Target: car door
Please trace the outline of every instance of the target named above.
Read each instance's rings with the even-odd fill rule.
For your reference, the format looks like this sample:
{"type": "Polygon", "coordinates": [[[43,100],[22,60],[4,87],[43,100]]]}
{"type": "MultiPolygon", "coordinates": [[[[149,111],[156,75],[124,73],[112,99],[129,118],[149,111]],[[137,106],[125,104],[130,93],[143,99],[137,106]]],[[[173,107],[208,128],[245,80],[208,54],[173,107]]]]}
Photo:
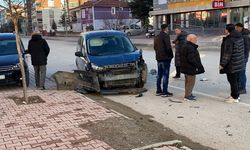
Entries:
{"type": "Polygon", "coordinates": [[[140,26],[136,25],[135,24],[135,29],[136,35],[139,35],[141,33],[141,29],[140,26]]]}

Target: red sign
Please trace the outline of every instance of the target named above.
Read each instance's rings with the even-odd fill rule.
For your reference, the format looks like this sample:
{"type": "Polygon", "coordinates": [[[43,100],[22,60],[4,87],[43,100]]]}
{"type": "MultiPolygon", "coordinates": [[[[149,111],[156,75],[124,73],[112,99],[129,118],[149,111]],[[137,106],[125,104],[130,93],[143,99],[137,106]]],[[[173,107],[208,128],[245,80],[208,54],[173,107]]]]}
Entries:
{"type": "Polygon", "coordinates": [[[212,4],[213,8],[224,8],[225,3],[224,0],[214,0],[212,4]]]}

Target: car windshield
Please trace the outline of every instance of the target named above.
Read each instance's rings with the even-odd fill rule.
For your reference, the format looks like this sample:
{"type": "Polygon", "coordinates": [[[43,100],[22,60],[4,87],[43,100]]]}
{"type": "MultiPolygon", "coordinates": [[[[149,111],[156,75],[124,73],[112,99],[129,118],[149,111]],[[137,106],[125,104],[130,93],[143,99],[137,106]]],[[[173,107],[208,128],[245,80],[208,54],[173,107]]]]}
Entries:
{"type": "Polygon", "coordinates": [[[17,54],[17,52],[16,41],[14,40],[0,40],[0,55],[6,55],[13,54],[17,54]]]}
{"type": "Polygon", "coordinates": [[[126,53],[133,52],[135,49],[131,42],[130,41],[126,36],[106,36],[104,37],[95,37],[88,40],[87,41],[88,53],[91,55],[96,56],[100,56],[116,54],[126,53]]]}

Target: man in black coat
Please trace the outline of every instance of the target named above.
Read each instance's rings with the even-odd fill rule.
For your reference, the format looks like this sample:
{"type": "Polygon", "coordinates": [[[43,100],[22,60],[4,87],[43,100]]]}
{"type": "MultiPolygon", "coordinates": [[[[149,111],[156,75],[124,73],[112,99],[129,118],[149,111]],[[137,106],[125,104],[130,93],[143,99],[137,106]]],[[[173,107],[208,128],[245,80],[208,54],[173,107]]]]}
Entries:
{"type": "Polygon", "coordinates": [[[34,68],[35,74],[36,88],[44,90],[45,88],[46,68],[47,62],[47,58],[49,54],[50,50],[50,49],[45,39],[43,39],[39,32],[34,32],[36,33],[33,33],[28,45],[28,52],[31,56],[31,61],[34,68]]]}
{"type": "Polygon", "coordinates": [[[182,47],[186,42],[187,34],[188,33],[184,31],[180,28],[178,26],[175,30],[176,38],[173,42],[175,45],[175,61],[176,71],[176,75],[172,78],[179,79],[181,77],[181,73],[180,69],[181,63],[180,56],[180,52],[182,47]]]}
{"type": "Polygon", "coordinates": [[[250,47],[250,38],[249,36],[250,32],[249,30],[244,28],[243,24],[239,23],[238,22],[235,26],[236,30],[242,34],[244,41],[244,50],[245,60],[245,64],[244,64],[245,66],[243,70],[241,71],[239,76],[240,76],[239,93],[241,94],[245,94],[247,93],[246,88],[247,77],[246,76],[246,68],[248,60],[250,47]]]}
{"type": "Polygon", "coordinates": [[[231,103],[235,103],[239,102],[239,76],[240,72],[244,69],[244,40],[242,36],[239,32],[235,30],[235,26],[232,24],[227,24],[226,27],[225,32],[227,36],[223,38],[222,44],[221,47],[220,66],[219,67],[221,75],[222,73],[226,73],[229,84],[230,82],[231,92],[231,96],[227,98],[226,102],[231,103]]]}
{"type": "Polygon", "coordinates": [[[196,98],[192,93],[193,88],[194,88],[196,76],[198,74],[204,73],[205,71],[203,65],[202,65],[199,53],[197,49],[198,49],[197,40],[197,36],[193,34],[189,34],[187,37],[187,41],[186,44],[183,45],[180,55],[181,55],[181,73],[185,74],[185,93],[184,100],[191,101],[197,100],[196,99],[196,98]]]}
{"type": "Polygon", "coordinates": [[[162,95],[160,96],[166,97],[174,95],[168,91],[169,74],[170,68],[170,64],[173,57],[173,53],[170,41],[170,38],[167,32],[168,32],[168,27],[166,24],[162,24],[161,27],[161,32],[155,37],[154,42],[154,46],[158,68],[157,83],[157,88],[156,95],[158,96],[162,95]],[[161,84],[163,78],[163,87],[161,87],[161,84]]]}

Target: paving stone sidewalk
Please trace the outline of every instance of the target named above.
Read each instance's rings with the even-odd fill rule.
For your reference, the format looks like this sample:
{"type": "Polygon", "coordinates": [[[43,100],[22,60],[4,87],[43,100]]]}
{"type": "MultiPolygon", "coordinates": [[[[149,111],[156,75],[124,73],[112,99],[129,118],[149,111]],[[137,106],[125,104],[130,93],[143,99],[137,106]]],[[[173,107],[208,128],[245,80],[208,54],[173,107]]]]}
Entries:
{"type": "MultiPolygon", "coordinates": [[[[28,96],[40,96],[46,103],[23,105],[16,105],[14,101],[8,97],[13,96],[22,97],[22,91],[20,87],[16,86],[0,86],[0,150],[112,150],[113,148],[104,142],[93,138],[92,133],[78,126],[81,124],[88,123],[94,123],[114,117],[124,117],[122,115],[104,108],[94,101],[74,91],[57,91],[54,82],[47,78],[46,81],[46,90],[35,90],[34,74],[31,67],[30,72],[30,85],[28,89],[28,96]]],[[[154,150],[177,150],[170,147],[162,147],[164,148],[154,150]]]]}
{"type": "Polygon", "coordinates": [[[16,90],[14,91],[5,91],[0,97],[0,113],[2,114],[0,120],[0,149],[33,149],[31,150],[38,149],[77,149],[100,150],[107,150],[112,149],[110,146],[103,142],[95,139],[90,138],[91,134],[89,131],[79,128],[79,124],[91,122],[97,123],[99,121],[114,117],[120,117],[120,115],[112,112],[100,106],[93,101],[73,91],[49,91],[29,90],[29,95],[37,95],[47,102],[46,103],[23,105],[16,105],[13,100],[9,99],[8,97],[13,95],[20,96],[21,90],[16,90]]]}
{"type": "MultiPolygon", "coordinates": [[[[114,149],[104,142],[92,138],[91,133],[87,130],[80,128],[79,124],[92,122],[97,123],[100,121],[113,117],[122,117],[122,115],[110,111],[99,105],[92,100],[84,96],[73,91],[63,91],[47,90],[43,91],[39,90],[29,90],[28,95],[37,95],[47,102],[46,103],[23,105],[16,105],[14,101],[8,98],[10,96],[20,96],[21,90],[8,90],[6,91],[1,91],[0,100],[0,149],[3,150],[7,149],[10,150],[30,150],[28,149],[37,150],[45,149],[52,150],[62,149],[83,150],[109,150],[114,149]]],[[[169,147],[165,147],[160,149],[154,149],[157,150],[176,150],[169,147]]]]}

